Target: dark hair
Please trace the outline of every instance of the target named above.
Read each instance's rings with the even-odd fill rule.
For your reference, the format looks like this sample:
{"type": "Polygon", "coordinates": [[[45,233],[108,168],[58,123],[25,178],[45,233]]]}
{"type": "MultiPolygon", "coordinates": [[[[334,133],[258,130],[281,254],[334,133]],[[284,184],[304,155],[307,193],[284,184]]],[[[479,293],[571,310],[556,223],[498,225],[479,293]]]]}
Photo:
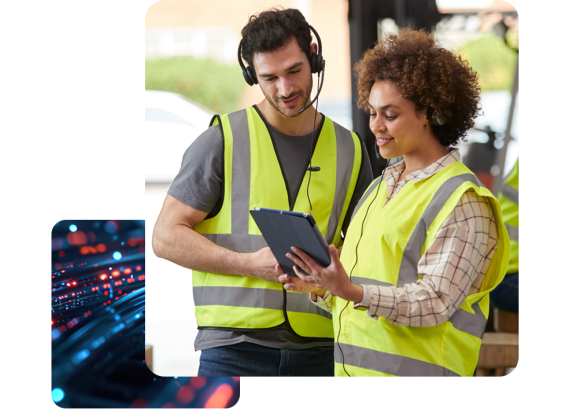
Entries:
{"type": "Polygon", "coordinates": [[[296,9],[281,9],[273,8],[256,15],[252,15],[249,19],[248,23],[244,26],[241,32],[242,36],[242,58],[251,66],[253,66],[253,57],[255,53],[263,53],[277,50],[288,44],[290,40],[295,37],[301,49],[306,55],[310,62],[310,47],[312,39],[309,25],[300,11],[296,9]]]}
{"type": "Polygon", "coordinates": [[[480,108],[480,90],[477,73],[471,68],[466,60],[439,45],[433,35],[421,30],[417,31],[409,28],[401,28],[397,34],[390,33],[372,49],[365,52],[362,59],[355,65],[354,69],[357,76],[357,86],[359,97],[358,106],[368,112],[368,96],[374,83],[380,80],[388,80],[395,84],[401,92],[403,97],[415,103],[417,111],[429,108],[440,112],[440,116],[446,123],[441,126],[432,125],[433,132],[443,146],[448,147],[458,143],[474,125],[474,119],[478,116],[480,108]]]}

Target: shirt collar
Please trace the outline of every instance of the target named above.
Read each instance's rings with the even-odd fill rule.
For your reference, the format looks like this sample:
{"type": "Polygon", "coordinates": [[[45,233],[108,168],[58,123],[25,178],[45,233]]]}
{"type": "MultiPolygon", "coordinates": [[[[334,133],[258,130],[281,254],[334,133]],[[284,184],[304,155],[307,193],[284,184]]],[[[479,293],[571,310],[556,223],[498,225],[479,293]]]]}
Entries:
{"type": "MultiPolygon", "coordinates": [[[[460,160],[460,154],[458,148],[449,148],[449,152],[435,162],[423,169],[415,171],[406,176],[403,182],[410,180],[414,183],[428,178],[442,169],[460,160]]],[[[402,173],[405,168],[405,162],[403,159],[387,169],[384,173],[384,180],[388,180],[393,175],[402,173]]]]}

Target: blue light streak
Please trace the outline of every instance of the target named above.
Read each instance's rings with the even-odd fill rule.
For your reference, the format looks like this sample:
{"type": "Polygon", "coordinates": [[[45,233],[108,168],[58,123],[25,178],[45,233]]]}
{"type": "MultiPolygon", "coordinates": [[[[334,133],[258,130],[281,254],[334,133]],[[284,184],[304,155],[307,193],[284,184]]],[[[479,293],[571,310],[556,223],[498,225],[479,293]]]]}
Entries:
{"type": "Polygon", "coordinates": [[[88,349],[84,349],[73,356],[72,360],[74,364],[78,364],[79,363],[85,359],[90,355],[90,351],[88,349]]]}

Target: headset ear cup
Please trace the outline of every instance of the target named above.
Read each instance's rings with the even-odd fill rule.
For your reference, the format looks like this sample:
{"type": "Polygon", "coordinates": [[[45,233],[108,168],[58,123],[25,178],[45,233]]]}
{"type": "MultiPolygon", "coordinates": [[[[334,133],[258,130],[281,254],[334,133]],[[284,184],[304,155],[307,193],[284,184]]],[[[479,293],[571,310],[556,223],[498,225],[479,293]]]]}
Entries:
{"type": "Polygon", "coordinates": [[[248,66],[246,69],[249,77],[251,81],[251,83],[250,85],[258,84],[258,81],[253,66],[248,66]]]}
{"type": "Polygon", "coordinates": [[[323,59],[321,55],[317,53],[313,53],[311,56],[310,65],[312,74],[313,73],[318,73],[322,71],[323,65],[323,59]]]}
{"type": "Polygon", "coordinates": [[[242,69],[242,74],[246,83],[251,86],[254,85],[252,80],[251,79],[248,73],[248,69],[247,68],[243,68],[245,69],[242,69]]]}

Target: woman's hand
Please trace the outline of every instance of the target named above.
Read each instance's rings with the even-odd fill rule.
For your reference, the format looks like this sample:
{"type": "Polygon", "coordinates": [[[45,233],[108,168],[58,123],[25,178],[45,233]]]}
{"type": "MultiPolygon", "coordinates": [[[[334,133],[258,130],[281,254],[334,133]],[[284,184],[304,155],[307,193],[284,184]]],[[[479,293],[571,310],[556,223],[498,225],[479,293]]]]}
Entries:
{"type": "Polygon", "coordinates": [[[320,286],[306,282],[296,277],[288,276],[290,275],[284,273],[279,264],[275,266],[277,271],[280,275],[278,277],[279,282],[284,283],[284,289],[293,291],[298,292],[309,293],[313,292],[320,296],[324,295],[326,289],[320,287],[320,286]]]}
{"type": "Polygon", "coordinates": [[[334,245],[330,245],[328,249],[331,260],[331,264],[326,268],[319,265],[309,256],[301,250],[292,246],[292,251],[296,254],[288,253],[285,255],[297,265],[293,267],[295,272],[299,278],[304,283],[326,288],[337,296],[349,301],[360,302],[363,298],[363,287],[355,285],[351,283],[349,278],[337,255],[337,251],[334,245]],[[300,268],[309,273],[310,275],[303,274],[300,270],[300,268]]]}

